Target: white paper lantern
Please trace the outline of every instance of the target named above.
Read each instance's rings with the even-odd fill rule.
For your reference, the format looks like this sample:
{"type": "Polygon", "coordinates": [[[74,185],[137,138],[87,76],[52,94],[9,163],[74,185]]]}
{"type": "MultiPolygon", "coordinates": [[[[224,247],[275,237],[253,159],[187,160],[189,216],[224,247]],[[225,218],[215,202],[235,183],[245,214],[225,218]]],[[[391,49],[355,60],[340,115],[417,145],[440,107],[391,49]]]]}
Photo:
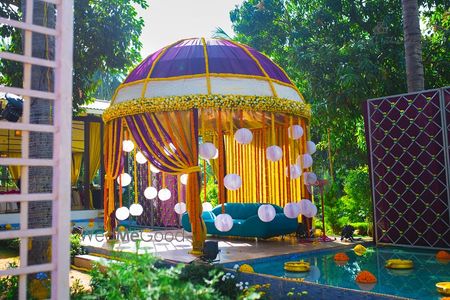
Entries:
{"type": "Polygon", "coordinates": [[[187,185],[188,179],[188,174],[182,174],[180,177],[180,181],[183,185],[187,185]]]}
{"type": "Polygon", "coordinates": [[[294,165],[290,165],[290,167],[286,167],[285,169],[285,173],[287,177],[288,175],[288,171],[290,168],[290,179],[296,179],[300,177],[302,173],[302,172],[299,166],[295,164],[294,165]]]}
{"type": "Polygon", "coordinates": [[[315,173],[311,172],[305,172],[304,175],[304,184],[308,185],[312,185],[316,183],[317,181],[317,175],[315,173]]]}
{"type": "Polygon", "coordinates": [[[252,133],[249,129],[245,128],[239,128],[235,133],[234,137],[237,142],[245,145],[251,143],[253,138],[253,134],[252,133]]]}
{"type": "Polygon", "coordinates": [[[139,216],[143,213],[143,209],[142,205],[138,204],[139,203],[135,203],[130,206],[129,211],[132,216],[139,216]]]}
{"type": "Polygon", "coordinates": [[[171,197],[171,191],[169,189],[165,188],[161,189],[158,193],[158,198],[162,201],[166,201],[170,199],[171,197]]]}
{"type": "Polygon", "coordinates": [[[216,152],[214,156],[213,155],[212,159],[217,159],[219,157],[219,153],[217,148],[216,147],[216,152]]]}
{"type": "Polygon", "coordinates": [[[296,140],[303,136],[303,128],[299,125],[293,125],[288,128],[288,132],[289,138],[296,140]]]}
{"type": "Polygon", "coordinates": [[[157,189],[155,187],[149,186],[151,187],[147,187],[144,191],[144,197],[147,199],[155,199],[157,197],[158,193],[157,189]]]}
{"type": "Polygon", "coordinates": [[[209,202],[203,202],[202,204],[202,208],[203,212],[210,211],[214,210],[213,209],[213,207],[211,203],[209,202]]]}
{"type": "Polygon", "coordinates": [[[312,155],[313,154],[316,152],[316,145],[315,143],[311,141],[308,141],[306,142],[307,152],[312,155]]]}
{"type": "Polygon", "coordinates": [[[210,143],[203,143],[199,145],[199,156],[204,159],[210,159],[214,157],[216,153],[216,149],[217,150],[214,144],[210,143]]]}
{"type": "Polygon", "coordinates": [[[214,222],[215,226],[218,230],[222,232],[226,232],[230,230],[233,226],[233,221],[232,217],[228,214],[219,214],[216,218],[214,222]]]}
{"type": "Polygon", "coordinates": [[[275,145],[267,147],[266,152],[266,156],[269,161],[275,162],[281,159],[283,154],[283,152],[281,148],[278,146],[275,145]]]}
{"type": "Polygon", "coordinates": [[[263,204],[265,205],[261,205],[258,209],[258,216],[262,222],[270,222],[274,219],[276,215],[276,211],[274,207],[272,205],[268,204],[263,204]]]}
{"type": "Polygon", "coordinates": [[[310,154],[303,154],[302,157],[302,167],[305,169],[310,168],[313,164],[313,160],[310,154]]]}
{"type": "Polygon", "coordinates": [[[315,216],[316,216],[317,212],[317,208],[315,204],[311,202],[312,203],[308,204],[308,209],[302,214],[306,217],[311,218],[315,216]]]}
{"type": "Polygon", "coordinates": [[[242,184],[242,180],[240,176],[236,174],[229,174],[225,176],[223,180],[224,182],[225,187],[229,190],[236,190],[240,188],[242,184]]]}
{"type": "Polygon", "coordinates": [[[312,202],[308,199],[302,199],[299,203],[299,214],[303,215],[307,214],[310,208],[311,205],[312,207],[312,202]]]}
{"type": "Polygon", "coordinates": [[[136,154],[136,159],[137,163],[141,164],[145,164],[147,161],[147,160],[143,154],[141,153],[143,152],[138,151],[136,154]]]}
{"type": "Polygon", "coordinates": [[[186,204],[184,202],[180,202],[176,204],[175,203],[174,209],[176,213],[180,215],[186,212],[186,204]]]}
{"type": "Polygon", "coordinates": [[[130,140],[124,140],[123,143],[123,151],[127,152],[131,152],[134,148],[134,143],[130,140]]]}
{"type": "Polygon", "coordinates": [[[294,219],[297,218],[300,213],[300,207],[299,203],[287,203],[284,208],[283,210],[286,217],[294,219]]]}
{"type": "Polygon", "coordinates": [[[128,208],[126,207],[121,207],[117,209],[115,213],[117,219],[122,221],[127,219],[129,217],[130,213],[128,208]]]}
{"type": "Polygon", "coordinates": [[[150,169],[152,173],[158,173],[161,171],[159,169],[154,166],[155,165],[150,164],[150,169]]]}
{"type": "Polygon", "coordinates": [[[117,183],[122,185],[122,187],[124,187],[130,184],[132,179],[130,175],[127,173],[123,173],[119,175],[116,180],[117,180],[117,183]]]}

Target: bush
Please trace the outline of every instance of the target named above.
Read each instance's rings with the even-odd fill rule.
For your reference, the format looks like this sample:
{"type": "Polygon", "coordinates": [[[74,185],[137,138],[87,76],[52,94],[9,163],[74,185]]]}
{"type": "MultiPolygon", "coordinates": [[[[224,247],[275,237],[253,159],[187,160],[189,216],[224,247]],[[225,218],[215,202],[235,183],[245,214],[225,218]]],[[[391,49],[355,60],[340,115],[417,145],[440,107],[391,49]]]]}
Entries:
{"type": "MultiPolygon", "coordinates": [[[[0,299],[5,300],[14,299],[18,299],[18,276],[3,276],[5,277],[0,277],[0,299]]],[[[17,268],[17,264],[15,263],[11,263],[9,264],[8,265],[8,269],[13,268],[17,268]]]]}
{"type": "Polygon", "coordinates": [[[343,205],[343,209],[351,222],[369,222],[372,218],[372,205],[370,189],[370,184],[368,171],[368,167],[367,165],[349,171],[349,172],[344,181],[344,189],[345,195],[340,200],[343,205]]]}
{"type": "Polygon", "coordinates": [[[72,261],[76,255],[79,255],[86,254],[86,252],[84,248],[81,244],[82,239],[82,235],[78,234],[71,234],[70,239],[70,245],[71,243],[70,252],[70,256],[72,261]]]}
{"type": "MultiPolygon", "coordinates": [[[[218,189],[217,184],[213,176],[210,176],[207,181],[206,194],[207,201],[211,203],[213,207],[217,206],[218,204],[218,189]]],[[[201,189],[201,193],[200,198],[203,202],[204,196],[204,189],[202,185],[201,189]]]]}
{"type": "Polygon", "coordinates": [[[210,281],[217,275],[222,278],[218,281],[214,284],[213,288],[218,291],[221,295],[232,299],[236,299],[239,295],[239,291],[236,287],[237,282],[234,277],[228,276],[224,276],[225,271],[222,267],[218,267],[214,266],[196,263],[191,264],[187,265],[181,270],[180,279],[184,281],[189,281],[196,284],[203,284],[206,282],[210,281]]]}
{"type": "MultiPolygon", "coordinates": [[[[232,289],[237,290],[236,284],[232,287],[228,285],[228,291],[218,290],[220,280],[223,280],[224,275],[222,270],[214,267],[206,266],[190,266],[178,265],[174,267],[156,267],[156,263],[161,262],[151,255],[135,255],[132,257],[128,256],[119,262],[111,262],[105,272],[102,273],[97,266],[91,271],[91,286],[92,292],[84,299],[194,299],[243,299],[245,298],[240,291],[233,294],[232,289]]],[[[257,300],[253,292],[250,296],[257,300]]]]}
{"type": "Polygon", "coordinates": [[[369,231],[369,223],[363,222],[358,222],[356,223],[350,223],[350,225],[354,227],[358,232],[356,233],[359,235],[364,235],[364,236],[368,235],[369,231]]]}

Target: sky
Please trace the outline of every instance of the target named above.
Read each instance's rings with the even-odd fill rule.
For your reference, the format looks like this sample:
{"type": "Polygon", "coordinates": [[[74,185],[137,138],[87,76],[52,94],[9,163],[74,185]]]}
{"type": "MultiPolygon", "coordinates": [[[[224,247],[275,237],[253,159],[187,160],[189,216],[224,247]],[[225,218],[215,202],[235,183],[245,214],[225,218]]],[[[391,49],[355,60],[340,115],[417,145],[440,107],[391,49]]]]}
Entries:
{"type": "Polygon", "coordinates": [[[229,36],[234,36],[229,16],[229,12],[238,4],[242,4],[243,0],[148,0],[149,6],[146,10],[138,7],[138,14],[144,19],[145,25],[141,36],[141,40],[143,47],[140,54],[145,57],[163,47],[184,38],[197,37],[201,37],[210,38],[216,27],[221,27],[229,36]]]}

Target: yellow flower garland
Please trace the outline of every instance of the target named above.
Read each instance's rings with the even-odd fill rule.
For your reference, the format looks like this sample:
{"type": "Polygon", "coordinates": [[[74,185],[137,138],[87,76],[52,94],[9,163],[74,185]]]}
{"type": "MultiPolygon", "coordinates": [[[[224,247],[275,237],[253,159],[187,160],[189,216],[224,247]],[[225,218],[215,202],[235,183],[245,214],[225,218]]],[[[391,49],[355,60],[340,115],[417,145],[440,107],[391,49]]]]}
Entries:
{"type": "Polygon", "coordinates": [[[105,123],[117,118],[148,112],[181,111],[197,108],[211,108],[234,109],[239,109],[251,111],[262,111],[274,113],[282,113],[305,118],[309,120],[311,116],[310,105],[302,102],[269,96],[252,96],[230,95],[188,95],[184,96],[161,97],[149,98],[142,98],[116,104],[106,109],[103,115],[103,119],[105,123]]]}

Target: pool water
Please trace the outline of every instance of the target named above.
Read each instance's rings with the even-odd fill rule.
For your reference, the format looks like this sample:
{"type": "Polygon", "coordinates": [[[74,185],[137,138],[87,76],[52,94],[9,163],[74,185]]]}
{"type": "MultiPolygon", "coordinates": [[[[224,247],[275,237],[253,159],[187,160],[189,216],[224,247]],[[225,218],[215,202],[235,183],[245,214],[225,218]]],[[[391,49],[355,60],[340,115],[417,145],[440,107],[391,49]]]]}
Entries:
{"type": "Polygon", "coordinates": [[[270,274],[281,277],[300,277],[307,281],[328,285],[359,290],[368,290],[375,292],[417,299],[438,299],[442,297],[436,290],[435,283],[445,281],[450,281],[450,261],[447,265],[436,260],[435,255],[436,251],[385,247],[369,247],[365,255],[357,256],[352,249],[348,249],[333,251],[324,251],[312,253],[306,253],[245,262],[252,265],[256,273],[270,274]],[[283,270],[284,262],[293,260],[303,260],[312,264],[309,273],[290,273],[283,270]],[[408,259],[414,261],[414,270],[391,270],[384,267],[386,261],[393,258],[408,259]],[[355,277],[362,270],[367,270],[376,276],[378,282],[373,286],[368,285],[360,287],[355,282],[355,277]],[[344,265],[337,265],[332,257],[338,252],[345,252],[351,259],[344,265]]]}

